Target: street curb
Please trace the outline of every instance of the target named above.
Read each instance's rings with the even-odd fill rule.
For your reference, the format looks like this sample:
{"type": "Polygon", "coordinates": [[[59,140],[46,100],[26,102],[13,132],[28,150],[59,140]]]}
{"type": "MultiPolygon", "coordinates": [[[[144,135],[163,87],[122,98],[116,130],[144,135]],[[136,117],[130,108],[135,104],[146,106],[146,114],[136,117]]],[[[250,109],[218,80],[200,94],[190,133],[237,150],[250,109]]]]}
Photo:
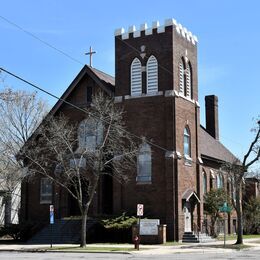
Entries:
{"type": "Polygon", "coordinates": [[[32,253],[51,253],[49,252],[58,253],[102,253],[107,254],[105,253],[114,254],[131,254],[131,252],[123,251],[89,251],[69,250],[58,250],[40,249],[0,249],[0,252],[22,252],[27,253],[25,252],[32,253]]]}

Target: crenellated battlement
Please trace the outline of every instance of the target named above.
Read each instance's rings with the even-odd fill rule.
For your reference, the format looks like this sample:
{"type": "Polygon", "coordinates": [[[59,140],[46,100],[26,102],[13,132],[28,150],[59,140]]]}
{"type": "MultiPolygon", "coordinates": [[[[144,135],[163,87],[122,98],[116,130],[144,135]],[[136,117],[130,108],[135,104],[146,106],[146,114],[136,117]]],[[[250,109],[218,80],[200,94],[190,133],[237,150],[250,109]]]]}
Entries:
{"type": "Polygon", "coordinates": [[[194,35],[179,23],[177,23],[175,19],[166,19],[163,25],[160,25],[158,21],[153,22],[151,27],[148,27],[146,23],[140,25],[140,29],[138,30],[137,30],[135,25],[130,26],[126,32],[124,28],[115,29],[115,36],[121,36],[123,40],[128,39],[129,39],[129,35],[132,34],[134,38],[140,37],[141,35],[141,31],[145,31],[145,35],[151,35],[154,33],[154,29],[156,29],[157,33],[164,33],[166,27],[171,26],[175,28],[176,32],[188,41],[195,45],[198,41],[197,37],[194,35]]]}

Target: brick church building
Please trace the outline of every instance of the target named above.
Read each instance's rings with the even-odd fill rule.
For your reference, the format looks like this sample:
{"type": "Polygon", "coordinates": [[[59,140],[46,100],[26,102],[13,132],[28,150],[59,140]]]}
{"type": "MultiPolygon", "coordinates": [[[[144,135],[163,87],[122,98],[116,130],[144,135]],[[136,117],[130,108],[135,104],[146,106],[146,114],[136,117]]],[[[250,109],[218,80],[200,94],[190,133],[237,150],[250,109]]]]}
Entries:
{"type": "MultiPolygon", "coordinates": [[[[143,138],[137,160],[136,174],[125,186],[106,176],[101,181],[91,209],[91,216],[106,214],[119,214],[125,211],[134,213],[138,203],[144,204],[145,217],[160,219],[160,224],[167,224],[167,235],[169,239],[181,240],[184,232],[192,231],[196,225],[201,231],[205,226],[206,216],[203,211],[203,194],[213,188],[223,188],[230,192],[230,184],[227,177],[219,169],[223,162],[233,162],[235,157],[219,140],[218,113],[218,99],[215,95],[205,96],[206,114],[206,127],[200,126],[200,106],[198,98],[197,37],[172,19],[168,19],[161,27],[157,21],[153,23],[150,29],[143,23],[138,30],[132,25],[126,33],[123,28],[115,31],[115,78],[87,65],[83,67],[61,98],[81,107],[87,107],[91,101],[91,97],[96,91],[100,90],[113,97],[116,104],[124,107],[126,124],[129,131],[143,138]],[[150,141],[158,146],[153,146],[150,141]]],[[[54,204],[56,211],[56,218],[62,218],[79,214],[74,202],[69,195],[55,187],[48,189],[48,184],[45,178],[37,178],[33,183],[27,182],[22,183],[22,208],[21,215],[24,220],[48,221],[49,213],[49,204],[54,204]]],[[[53,116],[62,113],[77,122],[84,120],[84,115],[60,100],[55,105],[50,112],[53,116]]],[[[235,232],[236,220],[231,214],[228,218],[228,228],[229,234],[235,232]]]]}

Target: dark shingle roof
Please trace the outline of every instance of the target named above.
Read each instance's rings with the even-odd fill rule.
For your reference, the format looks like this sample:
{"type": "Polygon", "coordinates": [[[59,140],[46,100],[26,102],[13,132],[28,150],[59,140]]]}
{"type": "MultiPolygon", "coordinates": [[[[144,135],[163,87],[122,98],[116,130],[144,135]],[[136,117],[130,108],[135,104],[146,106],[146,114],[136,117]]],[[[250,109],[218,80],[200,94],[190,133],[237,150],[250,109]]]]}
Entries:
{"type": "Polygon", "coordinates": [[[219,141],[215,139],[209,134],[207,132],[205,128],[201,126],[200,125],[199,138],[199,143],[200,151],[202,156],[204,155],[213,159],[221,161],[233,163],[236,159],[235,155],[234,155],[219,141]]]}
{"type": "Polygon", "coordinates": [[[113,86],[115,86],[115,79],[114,77],[99,70],[91,67],[89,67],[93,72],[94,73],[98,76],[100,80],[104,81],[105,83],[110,84],[113,86]]]}

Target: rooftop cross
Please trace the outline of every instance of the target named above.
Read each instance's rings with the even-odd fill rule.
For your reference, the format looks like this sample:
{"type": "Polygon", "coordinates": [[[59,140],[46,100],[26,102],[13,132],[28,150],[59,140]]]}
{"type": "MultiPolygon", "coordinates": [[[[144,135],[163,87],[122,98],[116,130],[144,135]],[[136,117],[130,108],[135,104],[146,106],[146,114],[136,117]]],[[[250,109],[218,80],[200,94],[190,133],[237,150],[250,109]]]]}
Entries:
{"type": "Polygon", "coordinates": [[[90,59],[89,62],[89,66],[92,67],[92,55],[96,53],[96,51],[93,51],[91,45],[89,51],[90,52],[85,53],[85,55],[89,55],[90,59]]]}

